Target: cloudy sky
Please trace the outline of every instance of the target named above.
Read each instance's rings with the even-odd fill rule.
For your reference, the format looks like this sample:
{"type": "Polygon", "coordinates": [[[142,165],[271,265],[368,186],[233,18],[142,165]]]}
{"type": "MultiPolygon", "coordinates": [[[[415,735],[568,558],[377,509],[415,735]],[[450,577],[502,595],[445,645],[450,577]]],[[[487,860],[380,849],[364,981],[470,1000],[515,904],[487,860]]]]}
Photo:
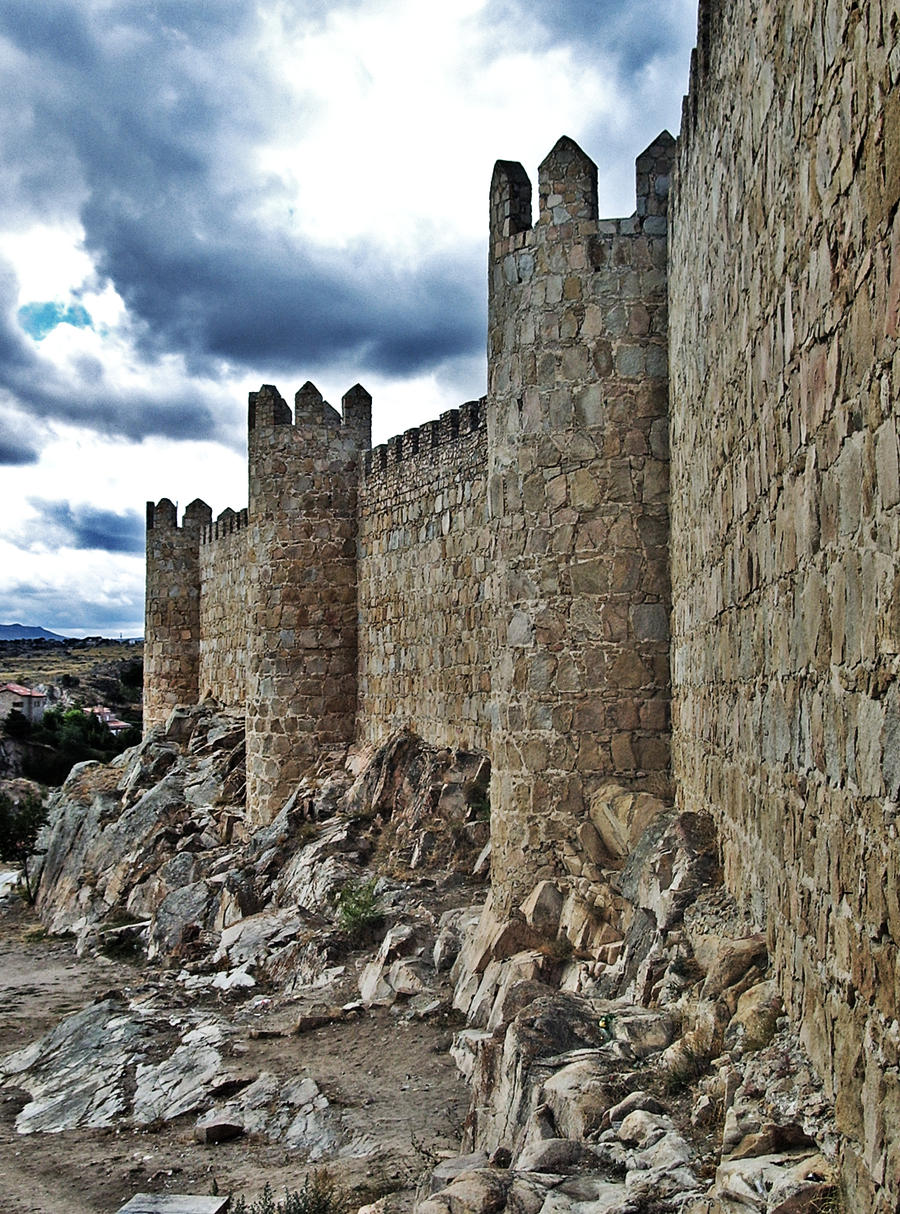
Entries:
{"type": "Polygon", "coordinates": [[[183,505],[199,495],[217,512],[246,505],[245,426],[247,391],[274,381],[287,399],[308,378],[334,403],[358,379],[374,394],[374,442],[484,393],[486,196],[494,159],[521,160],[535,182],[537,165],[562,133],[574,137],[599,164],[601,215],[633,212],[633,158],[664,126],[676,134],[696,25],[696,0],[116,0],[3,0],[0,10],[0,124],[4,164],[0,192],[0,623],[23,622],[70,634],[139,635],[143,628],[143,503],[166,495],[183,505]]]}

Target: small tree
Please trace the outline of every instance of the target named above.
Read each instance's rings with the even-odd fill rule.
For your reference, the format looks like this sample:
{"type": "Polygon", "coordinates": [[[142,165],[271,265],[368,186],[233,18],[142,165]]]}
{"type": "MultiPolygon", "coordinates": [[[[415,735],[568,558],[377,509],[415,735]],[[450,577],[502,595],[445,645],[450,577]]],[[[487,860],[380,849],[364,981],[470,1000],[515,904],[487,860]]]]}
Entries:
{"type": "Polygon", "coordinates": [[[0,792],[0,860],[22,864],[28,901],[33,905],[35,892],[31,887],[27,863],[30,856],[34,853],[37,836],[47,820],[47,812],[40,798],[35,793],[29,793],[16,803],[8,794],[0,792]]]}

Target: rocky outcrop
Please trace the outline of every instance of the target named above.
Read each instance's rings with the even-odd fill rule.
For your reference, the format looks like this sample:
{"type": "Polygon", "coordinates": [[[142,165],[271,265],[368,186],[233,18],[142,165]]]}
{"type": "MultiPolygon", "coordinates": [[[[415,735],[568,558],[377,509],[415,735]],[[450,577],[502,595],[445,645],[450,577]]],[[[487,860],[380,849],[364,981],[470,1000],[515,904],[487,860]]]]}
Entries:
{"type": "Polygon", "coordinates": [[[242,714],[211,703],[175,711],[139,745],[108,765],[79,764],[53,799],[39,872],[38,911],[51,932],[74,932],[80,949],[91,943],[120,942],[124,932],[151,959],[197,971],[235,970],[273,979],[324,968],[339,945],[335,897],[348,882],[382,877],[381,899],[389,903],[390,878],[430,867],[468,872],[487,839],[486,790],[490,767],[482,756],[430,747],[406,730],[394,736],[382,748],[358,754],[345,766],[346,753],[329,754],[298,786],[270,825],[251,832],[244,814],[244,734],[242,714]]]}
{"type": "Polygon", "coordinates": [[[609,784],[595,797],[589,830],[564,848],[565,877],[541,880],[504,916],[481,885],[459,885],[465,873],[484,867],[486,761],[480,756],[430,747],[405,731],[377,750],[330,757],[297,788],[270,825],[251,832],[242,814],[242,732],[235,716],[210,704],[173,713],[167,724],[108,768],[88,764],[75,771],[55,801],[41,877],[39,908],[52,931],[75,931],[80,947],[135,947],[168,974],[176,1000],[112,997],[3,1063],[4,1078],[30,1094],[18,1117],[21,1132],[191,1117],[196,1141],[211,1144],[250,1134],[281,1143],[314,1159],[345,1159],[380,1150],[363,1125],[333,1104],[314,1074],[283,1075],[244,1066],[225,1005],[253,997],[293,1009],[277,1033],[310,1034],[389,1011],[401,1025],[454,1013],[458,1020],[450,1051],[472,1094],[459,1159],[441,1162],[419,1204],[423,1214],[615,1212],[730,1214],[802,1210],[834,1191],[837,1141],[824,1091],[783,1012],[764,941],[722,887],[711,819],[609,784]],[[190,1000],[215,997],[227,1003],[214,1012],[191,1007],[190,1000]],[[438,889],[469,891],[448,907],[433,896],[438,889]]]}
{"type": "Polygon", "coordinates": [[[722,886],[711,820],[655,804],[637,838],[626,836],[638,799],[608,788],[603,798],[606,851],[589,876],[538,884],[509,919],[498,921],[489,899],[478,918],[471,914],[453,973],[455,1006],[466,1015],[467,1025],[454,1039],[453,1056],[473,1089],[464,1147],[483,1163],[455,1175],[419,1206],[427,1214],[453,1211],[562,1211],[586,1209],[632,1214],[643,1210],[722,1214],[813,1209],[835,1190],[836,1137],[823,1088],[786,1019],[770,970],[765,941],[743,917],[722,886]],[[609,822],[613,806],[621,813],[617,835],[609,822]]]}

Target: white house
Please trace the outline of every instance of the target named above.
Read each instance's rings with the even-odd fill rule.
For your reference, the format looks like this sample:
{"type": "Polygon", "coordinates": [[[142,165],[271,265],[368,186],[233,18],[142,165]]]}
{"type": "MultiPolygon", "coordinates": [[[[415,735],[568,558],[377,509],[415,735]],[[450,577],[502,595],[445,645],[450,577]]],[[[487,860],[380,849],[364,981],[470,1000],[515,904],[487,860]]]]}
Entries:
{"type": "Polygon", "coordinates": [[[15,683],[7,683],[0,686],[0,719],[4,718],[13,710],[19,711],[30,723],[37,723],[41,721],[46,707],[46,694],[15,683]]]}

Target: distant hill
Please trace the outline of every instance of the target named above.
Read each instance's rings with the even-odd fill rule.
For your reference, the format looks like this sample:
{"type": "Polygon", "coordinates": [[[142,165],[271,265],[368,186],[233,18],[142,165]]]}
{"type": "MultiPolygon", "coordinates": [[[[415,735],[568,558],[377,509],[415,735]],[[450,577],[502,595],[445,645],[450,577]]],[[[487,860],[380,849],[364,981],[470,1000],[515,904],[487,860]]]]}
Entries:
{"type": "Polygon", "coordinates": [[[51,641],[63,642],[69,639],[39,627],[27,626],[16,623],[14,624],[0,624],[0,640],[41,639],[51,641]]]}

